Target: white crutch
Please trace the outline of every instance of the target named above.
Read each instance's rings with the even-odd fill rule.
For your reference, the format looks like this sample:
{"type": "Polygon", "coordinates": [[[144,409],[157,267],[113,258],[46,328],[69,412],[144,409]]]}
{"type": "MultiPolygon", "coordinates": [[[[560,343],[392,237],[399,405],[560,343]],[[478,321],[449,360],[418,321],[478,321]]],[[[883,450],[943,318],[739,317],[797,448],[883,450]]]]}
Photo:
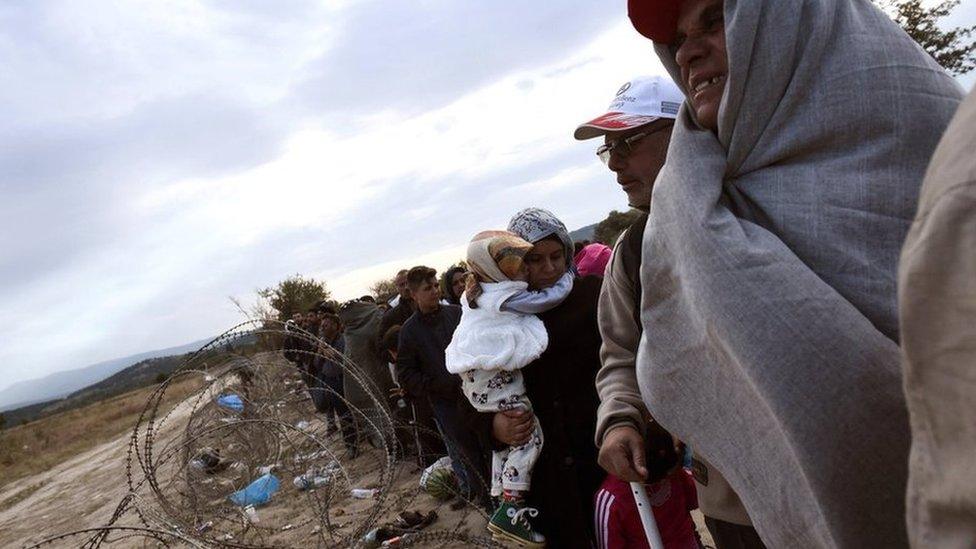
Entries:
{"type": "Polygon", "coordinates": [[[645,486],[639,482],[630,482],[630,488],[635,499],[640,517],[650,549],[664,549],[664,545],[660,535],[646,491],[645,486]]]}

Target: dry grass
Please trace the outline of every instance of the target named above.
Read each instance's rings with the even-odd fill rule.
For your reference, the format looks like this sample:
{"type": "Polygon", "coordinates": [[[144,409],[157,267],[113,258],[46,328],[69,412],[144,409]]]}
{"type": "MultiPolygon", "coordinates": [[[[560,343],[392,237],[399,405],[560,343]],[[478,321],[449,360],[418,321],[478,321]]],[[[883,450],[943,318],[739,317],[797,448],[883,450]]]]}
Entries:
{"type": "MultiPolygon", "coordinates": [[[[77,409],[52,415],[27,424],[0,431],[0,488],[11,482],[49,469],[76,455],[115,438],[133,428],[155,386],[136,390],[77,409]]],[[[163,401],[166,406],[173,405],[201,387],[201,380],[189,379],[174,385],[167,390],[163,401]]]]}

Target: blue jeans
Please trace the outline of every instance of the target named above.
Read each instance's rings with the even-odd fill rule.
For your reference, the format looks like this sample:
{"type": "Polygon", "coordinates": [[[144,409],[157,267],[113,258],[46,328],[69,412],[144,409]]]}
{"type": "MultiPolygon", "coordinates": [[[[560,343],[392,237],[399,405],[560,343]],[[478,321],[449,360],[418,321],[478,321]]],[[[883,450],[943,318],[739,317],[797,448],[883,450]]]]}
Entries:
{"type": "Polygon", "coordinates": [[[482,472],[484,461],[483,456],[477,439],[470,429],[465,428],[459,420],[459,413],[456,402],[430,398],[430,403],[433,410],[435,421],[444,440],[448,455],[451,459],[453,471],[458,479],[460,492],[466,498],[479,499],[485,492],[485,486],[486,470],[482,472]]]}

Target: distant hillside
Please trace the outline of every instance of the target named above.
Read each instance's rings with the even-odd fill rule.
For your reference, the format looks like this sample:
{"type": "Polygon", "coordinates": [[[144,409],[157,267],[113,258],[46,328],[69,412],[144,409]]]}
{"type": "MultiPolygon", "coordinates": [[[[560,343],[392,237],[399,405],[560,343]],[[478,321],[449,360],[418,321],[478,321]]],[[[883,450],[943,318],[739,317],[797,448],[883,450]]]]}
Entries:
{"type": "Polygon", "coordinates": [[[593,240],[594,235],[598,222],[575,230],[569,233],[570,238],[575,242],[586,240],[593,240]]]}
{"type": "MultiPolygon", "coordinates": [[[[7,426],[12,426],[38,419],[45,416],[78,408],[160,382],[167,378],[196,351],[209,341],[173,348],[180,349],[192,346],[190,351],[180,354],[145,359],[114,374],[105,379],[70,394],[65,397],[8,410],[2,412],[7,426]]],[[[256,343],[256,337],[246,337],[236,340],[234,348],[242,352],[256,343]]]]}
{"type": "Polygon", "coordinates": [[[45,416],[77,408],[159,382],[170,375],[191,353],[147,359],[139,362],[95,384],[75,392],[65,397],[24,407],[7,410],[2,412],[8,426],[18,425],[24,422],[30,422],[45,416]]]}
{"type": "Polygon", "coordinates": [[[77,369],[54,373],[45,377],[16,383],[0,391],[0,411],[44,402],[63,397],[100,381],[134,364],[147,359],[183,354],[197,349],[208,343],[210,338],[183,345],[139,354],[98,363],[77,369]]]}

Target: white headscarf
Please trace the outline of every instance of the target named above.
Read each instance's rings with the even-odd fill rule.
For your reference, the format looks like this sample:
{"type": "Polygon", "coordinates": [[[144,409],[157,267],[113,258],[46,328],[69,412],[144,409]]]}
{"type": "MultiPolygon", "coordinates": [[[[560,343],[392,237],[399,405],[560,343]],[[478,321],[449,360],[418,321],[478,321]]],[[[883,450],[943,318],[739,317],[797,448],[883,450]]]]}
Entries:
{"type": "MultiPolygon", "coordinates": [[[[667,160],[654,187],[642,261],[643,331],[637,364],[642,396],[656,419],[720,469],[740,496],[764,541],[771,547],[905,547],[904,496],[909,433],[900,375],[894,276],[900,247],[911,222],[925,165],[962,95],[957,85],[904,32],[867,0],[724,0],[729,72],[715,134],[699,129],[686,102],[675,125],[667,160]]],[[[677,82],[680,72],[665,45],[656,45],[658,54],[677,82]]]]}

